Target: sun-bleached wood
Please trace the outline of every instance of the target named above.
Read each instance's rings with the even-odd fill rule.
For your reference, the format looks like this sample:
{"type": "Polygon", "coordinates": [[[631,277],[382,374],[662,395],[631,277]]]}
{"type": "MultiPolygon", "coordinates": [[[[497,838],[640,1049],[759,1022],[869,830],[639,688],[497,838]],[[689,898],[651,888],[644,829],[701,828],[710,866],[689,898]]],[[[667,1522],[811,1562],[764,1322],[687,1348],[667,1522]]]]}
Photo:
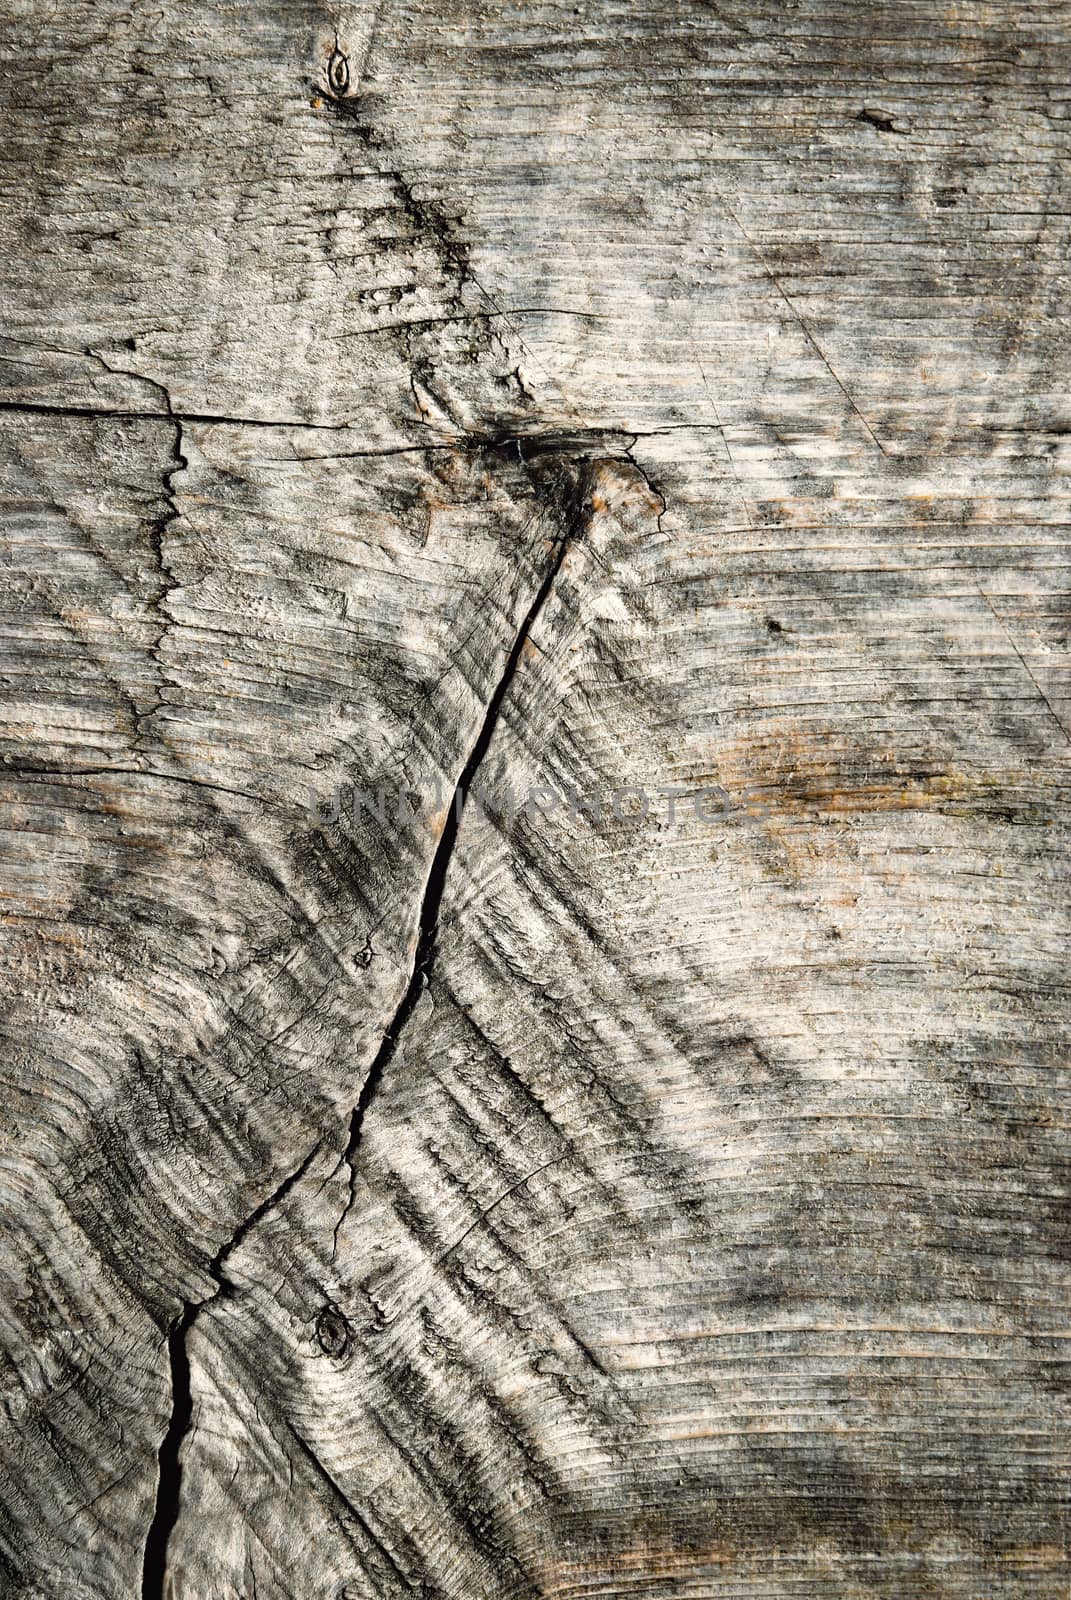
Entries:
{"type": "Polygon", "coordinates": [[[619,0],[364,5],[20,0],[0,29],[0,503],[3,513],[3,1245],[0,1257],[0,1593],[46,1600],[862,1600],[1055,1600],[1068,1594],[1067,566],[1068,8],[1058,5],[619,0]]]}

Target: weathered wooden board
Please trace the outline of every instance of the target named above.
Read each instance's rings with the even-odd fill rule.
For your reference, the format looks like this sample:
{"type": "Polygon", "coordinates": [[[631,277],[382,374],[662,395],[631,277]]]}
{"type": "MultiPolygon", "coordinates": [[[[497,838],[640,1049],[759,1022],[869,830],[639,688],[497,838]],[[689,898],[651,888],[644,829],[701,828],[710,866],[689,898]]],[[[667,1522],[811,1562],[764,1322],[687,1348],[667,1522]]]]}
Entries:
{"type": "Polygon", "coordinates": [[[0,1268],[0,1592],[46,1600],[425,1599],[986,1600],[1071,1594],[1068,1512],[1068,449],[1068,131],[1071,13],[1065,5],[609,0],[367,5],[14,0],[3,21],[0,123],[0,498],[3,508],[3,1253],[0,1268]]]}

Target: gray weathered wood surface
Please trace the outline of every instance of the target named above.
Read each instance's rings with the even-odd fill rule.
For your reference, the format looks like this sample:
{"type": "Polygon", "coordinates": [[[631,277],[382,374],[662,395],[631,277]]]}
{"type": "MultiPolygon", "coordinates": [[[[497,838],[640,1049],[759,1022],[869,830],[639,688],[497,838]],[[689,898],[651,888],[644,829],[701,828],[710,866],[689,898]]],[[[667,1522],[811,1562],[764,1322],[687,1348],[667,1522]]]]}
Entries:
{"type": "Polygon", "coordinates": [[[367,5],[17,0],[4,11],[0,102],[0,497],[3,507],[3,1252],[0,1261],[0,1593],[49,1599],[662,1600],[1055,1599],[1071,1594],[1068,1516],[1067,596],[1069,7],[788,0],[455,0],[367,5]],[[341,784],[424,797],[414,817],[329,807],[341,784]],[[587,810],[504,814],[503,794],[579,790],[587,810]],[[681,791],[637,820],[594,805],[622,786],[681,791]]]}

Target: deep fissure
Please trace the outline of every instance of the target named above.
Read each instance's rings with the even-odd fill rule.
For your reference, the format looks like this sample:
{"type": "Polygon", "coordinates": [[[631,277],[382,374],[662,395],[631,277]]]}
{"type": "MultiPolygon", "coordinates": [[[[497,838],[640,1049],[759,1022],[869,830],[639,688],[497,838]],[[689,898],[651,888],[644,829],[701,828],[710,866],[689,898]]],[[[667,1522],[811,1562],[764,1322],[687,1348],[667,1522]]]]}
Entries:
{"type": "MultiPolygon", "coordinates": [[[[584,515],[585,473],[571,505],[566,505],[565,525],[553,544],[551,555],[536,593],[521,622],[455,786],[426,879],[420,905],[418,942],[409,979],[366,1075],[350,1118],[347,1142],[340,1161],[349,1165],[350,1180],[346,1203],[335,1229],[335,1238],[354,1200],[356,1174],[355,1159],[360,1143],[365,1117],[434,966],[440,910],[462,815],[474,781],[489,748],[528,639],[550,595],[571,543],[578,535],[584,515]]],[[[158,1492],[144,1550],[142,1600],[157,1600],[165,1594],[169,1541],[179,1518],[182,1478],[181,1451],[194,1419],[188,1340],[202,1311],[232,1288],[224,1270],[228,1260],[251,1231],[297,1185],[323,1147],[321,1140],[293,1171],[242,1222],[208,1265],[208,1273],[217,1285],[215,1292],[201,1301],[187,1301],[169,1329],[167,1340],[172,1409],[158,1452],[158,1492]]]]}
{"type": "Polygon", "coordinates": [[[490,746],[527,640],[551,593],[570,544],[583,513],[582,501],[566,519],[566,526],[554,545],[552,555],[536,594],[521,623],[494,690],[487,703],[482,723],[459,775],[425,882],[420,908],[418,942],[409,981],[370,1066],[351,1116],[348,1141],[341,1159],[349,1166],[350,1182],[346,1204],[335,1227],[335,1238],[353,1202],[356,1176],[355,1157],[360,1143],[365,1116],[396,1050],[400,1038],[431,975],[436,953],[439,919],[448,871],[456,844],[462,816],[472,785],[490,746]]]}
{"type": "Polygon", "coordinates": [[[147,1536],[144,1550],[142,1592],[143,1600],[154,1600],[163,1595],[168,1540],[177,1517],[181,1483],[180,1449],[192,1421],[193,1407],[190,1368],[186,1345],[189,1333],[204,1302],[186,1302],[181,1313],[170,1326],[167,1342],[172,1403],[170,1417],[158,1450],[158,1485],[153,1517],[147,1536]]]}
{"type": "Polygon", "coordinates": [[[165,1594],[168,1543],[178,1520],[182,1478],[181,1450],[193,1420],[192,1384],[187,1341],[202,1311],[232,1287],[225,1274],[226,1263],[252,1229],[288,1194],[309,1169],[322,1147],[322,1139],[261,1203],[239,1225],[209,1263],[207,1271],[218,1287],[201,1301],[187,1301],[170,1326],[167,1339],[171,1393],[171,1412],[158,1452],[158,1479],[156,1501],[143,1553],[142,1600],[157,1600],[165,1594]]]}

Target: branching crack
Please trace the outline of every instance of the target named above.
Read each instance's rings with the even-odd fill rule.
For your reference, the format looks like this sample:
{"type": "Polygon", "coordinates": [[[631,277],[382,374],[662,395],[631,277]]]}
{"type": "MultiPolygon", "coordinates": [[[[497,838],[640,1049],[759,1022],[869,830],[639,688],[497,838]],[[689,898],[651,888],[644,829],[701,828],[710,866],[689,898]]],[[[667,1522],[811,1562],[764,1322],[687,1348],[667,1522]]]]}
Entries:
{"type": "Polygon", "coordinates": [[[142,1600],[164,1600],[167,1571],[168,1546],[179,1515],[182,1474],[181,1452],[193,1423],[193,1399],[188,1340],[203,1310],[235,1288],[225,1271],[227,1263],[253,1228],[281,1203],[310,1168],[322,1147],[322,1140],[237,1227],[208,1264],[207,1273],[217,1287],[202,1300],[186,1301],[169,1328],[167,1340],[171,1394],[171,1413],[158,1451],[158,1482],[155,1508],[143,1550],[142,1600]]]}
{"type": "MultiPolygon", "coordinates": [[[[456,844],[462,812],[493,737],[525,647],[554,586],[571,543],[580,536],[585,507],[582,491],[567,510],[563,532],[555,541],[540,585],[519,627],[456,783],[425,883],[420,909],[418,941],[409,980],[367,1073],[350,1118],[347,1142],[339,1162],[348,1164],[350,1179],[346,1203],[335,1227],[335,1240],[355,1197],[356,1162],[366,1114],[432,972],[436,954],[439,918],[448,870],[456,844]]],[[[194,1411],[188,1342],[203,1310],[235,1289],[226,1272],[227,1263],[251,1231],[285,1199],[309,1170],[322,1147],[322,1140],[236,1228],[206,1267],[216,1288],[202,1300],[186,1301],[169,1328],[167,1340],[172,1410],[159,1448],[157,1498],[144,1549],[142,1600],[162,1600],[166,1591],[168,1547],[179,1516],[182,1479],[182,1450],[192,1428],[194,1411]]]]}
{"type": "MultiPolygon", "coordinates": [[[[562,470],[561,523],[534,596],[519,625],[460,770],[431,859],[420,900],[416,946],[407,982],[365,1075],[349,1118],[345,1144],[335,1170],[349,1168],[348,1193],[334,1231],[335,1239],[355,1200],[357,1163],[367,1115],[431,976],[436,962],[444,894],[464,808],[494,738],[527,644],[552,593],[569,549],[582,539],[590,507],[591,471],[583,463],[611,448],[623,455],[643,478],[664,512],[667,503],[631,454],[640,436],[617,429],[579,429],[571,433],[519,432],[488,434],[465,430],[430,443],[342,453],[339,457],[384,456],[431,450],[514,451],[525,464],[574,457],[574,470],[562,470]]],[[[227,1269],[246,1238],[281,1206],[310,1170],[324,1148],[322,1139],[234,1229],[204,1268],[211,1290],[197,1298],[184,1298],[166,1330],[170,1411],[159,1445],[157,1492],[143,1552],[142,1600],[162,1600],[169,1590],[169,1552],[181,1510],[184,1456],[196,1424],[190,1339],[208,1309],[238,1291],[227,1269]]],[[[60,418],[164,424],[172,430],[171,463],[162,470],[164,508],[150,530],[161,585],[153,603],[163,626],[153,651],[159,666],[161,645],[171,620],[163,608],[178,579],[168,559],[169,532],[180,515],[174,480],[188,468],[185,427],[196,425],[326,433],[334,436],[327,446],[350,443],[351,422],[312,422],[298,418],[250,417],[176,409],[166,385],[125,370],[122,376],[143,381],[151,389],[143,404],[126,409],[109,406],[0,400],[0,412],[60,418]]],[[[463,313],[466,286],[473,284],[493,308],[484,319],[509,317],[476,279],[466,247],[440,206],[422,199],[402,172],[392,168],[377,175],[390,184],[417,232],[436,248],[454,285],[447,307],[463,313]]],[[[384,148],[356,106],[330,96],[333,111],[354,121],[371,151],[384,148]]],[[[304,1440],[294,1434],[305,1455],[358,1521],[360,1516],[304,1440]]],[[[407,1581],[388,1551],[383,1551],[401,1581],[407,1581]]],[[[418,413],[428,421],[415,386],[418,413]]],[[[103,357],[87,351],[111,372],[103,357]]]]}
{"type": "MultiPolygon", "coordinates": [[[[559,453],[587,446],[594,450],[621,450],[626,455],[640,439],[659,437],[675,431],[701,431],[713,425],[687,421],[671,427],[636,432],[622,427],[568,428],[555,433],[542,428],[528,432],[518,429],[483,433],[473,429],[445,436],[435,443],[424,443],[280,458],[299,462],[313,460],[371,459],[446,451],[493,452],[524,447],[529,455],[559,453]],[[626,450],[620,442],[625,439],[632,440],[626,450]]],[[[0,400],[0,413],[23,414],[116,421],[145,421],[169,423],[178,427],[177,445],[181,447],[183,425],[198,425],[300,432],[310,431],[343,434],[354,432],[353,422],[316,422],[292,417],[258,418],[195,411],[130,409],[0,400]]],[[[171,478],[189,464],[182,456],[168,474],[171,478]]],[[[165,393],[163,386],[145,379],[165,393]]]]}

